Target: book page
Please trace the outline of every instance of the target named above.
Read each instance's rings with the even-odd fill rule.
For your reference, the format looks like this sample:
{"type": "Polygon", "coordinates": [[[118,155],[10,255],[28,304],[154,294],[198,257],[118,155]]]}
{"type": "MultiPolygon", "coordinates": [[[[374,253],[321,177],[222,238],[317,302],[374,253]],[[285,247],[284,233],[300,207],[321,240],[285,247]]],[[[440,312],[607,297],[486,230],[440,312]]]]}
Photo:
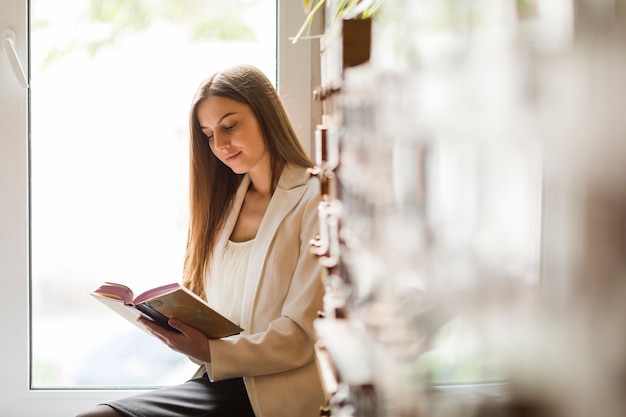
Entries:
{"type": "Polygon", "coordinates": [[[95,298],[127,320],[147,333],[151,334],[144,326],[137,321],[138,317],[142,316],[141,312],[134,308],[134,306],[124,304],[121,300],[109,297],[108,295],[103,295],[95,292],[90,294],[95,298]]]}
{"type": "Polygon", "coordinates": [[[173,283],[153,288],[142,293],[135,297],[134,302],[135,304],[139,304],[143,302],[151,299],[174,291],[183,287],[177,283],[173,283]]]}
{"type": "Polygon", "coordinates": [[[126,303],[131,303],[133,299],[133,291],[125,285],[107,282],[101,286],[92,294],[98,294],[107,297],[116,299],[121,300],[126,303]]]}

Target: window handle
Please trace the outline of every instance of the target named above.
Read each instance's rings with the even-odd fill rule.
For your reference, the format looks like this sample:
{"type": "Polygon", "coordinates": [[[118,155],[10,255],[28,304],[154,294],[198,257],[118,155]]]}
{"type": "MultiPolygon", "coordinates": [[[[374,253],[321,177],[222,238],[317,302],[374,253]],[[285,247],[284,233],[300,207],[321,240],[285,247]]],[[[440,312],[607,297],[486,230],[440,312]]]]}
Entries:
{"type": "Polygon", "coordinates": [[[12,68],[22,87],[28,88],[28,81],[26,77],[25,73],[21,64],[15,48],[15,41],[16,33],[11,29],[5,29],[2,33],[2,38],[3,48],[8,58],[12,68]]]}

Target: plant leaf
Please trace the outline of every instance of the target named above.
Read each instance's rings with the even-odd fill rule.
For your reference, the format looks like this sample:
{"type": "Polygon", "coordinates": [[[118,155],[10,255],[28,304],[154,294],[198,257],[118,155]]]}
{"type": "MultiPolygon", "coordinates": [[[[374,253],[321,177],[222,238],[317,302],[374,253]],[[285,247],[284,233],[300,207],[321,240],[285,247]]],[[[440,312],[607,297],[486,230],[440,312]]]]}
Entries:
{"type": "Polygon", "coordinates": [[[308,14],[303,24],[296,35],[292,39],[292,44],[295,44],[301,37],[305,29],[310,28],[312,24],[314,17],[317,12],[325,2],[325,0],[319,0],[308,14]]]}

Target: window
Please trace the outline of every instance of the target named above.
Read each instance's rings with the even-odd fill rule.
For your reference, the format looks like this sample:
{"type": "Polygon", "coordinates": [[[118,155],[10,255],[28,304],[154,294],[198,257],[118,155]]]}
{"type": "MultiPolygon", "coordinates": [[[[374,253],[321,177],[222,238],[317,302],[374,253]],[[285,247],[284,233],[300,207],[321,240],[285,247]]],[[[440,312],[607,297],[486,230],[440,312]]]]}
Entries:
{"type": "MultiPolygon", "coordinates": [[[[77,371],[88,363],[111,366],[113,359],[102,356],[112,338],[102,333],[126,329],[129,335],[119,335],[118,347],[140,333],[87,296],[102,280],[120,280],[142,289],[141,276],[153,285],[179,280],[186,222],[185,135],[189,102],[198,83],[211,72],[210,61],[227,66],[232,49],[197,57],[206,61],[193,66],[180,52],[186,47],[185,34],[166,19],[146,19],[138,29],[129,24],[119,28],[121,35],[107,31],[105,23],[88,24],[89,12],[74,7],[99,4],[102,15],[111,12],[104,7],[123,7],[141,2],[70,2],[52,7],[42,0],[31,0],[30,54],[28,50],[28,6],[25,0],[11,0],[0,3],[0,14],[16,33],[14,44],[24,68],[31,74],[30,109],[29,92],[18,84],[5,53],[0,56],[1,109],[0,160],[0,272],[4,288],[0,319],[5,330],[0,361],[6,413],[17,415],[69,415],[97,401],[121,395],[110,390],[90,390],[84,388],[123,386],[136,382],[151,385],[168,384],[187,372],[175,357],[162,360],[171,366],[170,380],[154,381],[154,375],[114,380],[96,377],[97,367],[86,375],[77,371]],[[50,34],[54,26],[38,13],[39,8],[61,10],[66,34],[50,34]],[[62,42],[56,58],[37,48],[52,39],[62,42]],[[120,45],[125,60],[113,60],[114,48],[97,42],[107,35],[111,45],[120,45]],[[71,256],[57,268],[49,267],[64,252],[71,256]],[[47,83],[38,72],[43,64],[47,77],[61,77],[47,83]],[[78,59],[99,64],[89,69],[79,67],[78,59]],[[37,163],[51,156],[57,166],[47,167],[37,163]],[[115,92],[117,101],[105,105],[104,95],[115,92]],[[71,310],[76,319],[72,324],[60,314],[71,310]],[[54,363],[55,350],[70,361],[54,363]],[[149,37],[154,51],[138,46],[149,37]],[[142,63],[152,64],[153,71],[137,68],[142,63]],[[167,210],[156,215],[154,206],[167,206],[167,210]],[[92,345],[91,356],[79,345],[92,345]],[[169,125],[166,118],[177,119],[178,126],[169,125]],[[95,320],[101,331],[85,323],[95,320]],[[167,157],[172,157],[184,166],[175,166],[167,157]],[[163,63],[174,65],[174,69],[163,70],[163,63]],[[117,81],[107,88],[103,87],[108,79],[117,81]],[[74,156],[64,163],[62,158],[73,152],[74,156]],[[82,24],[88,32],[78,35],[82,24]],[[119,220],[111,221],[115,214],[123,215],[119,220]],[[33,367],[29,378],[31,352],[33,367]],[[125,168],[137,170],[121,174],[125,168]]],[[[304,17],[299,2],[278,2],[278,14],[255,14],[252,20],[275,19],[276,34],[263,42],[279,45],[277,58],[257,55],[263,61],[253,62],[271,76],[273,72],[295,127],[308,148],[314,110],[310,100],[313,78],[311,59],[317,54],[311,41],[292,45],[287,38],[296,33],[304,17]]],[[[144,366],[139,361],[120,365],[127,372],[144,366]]],[[[233,10],[232,16],[245,23],[245,15],[233,10]]],[[[178,2],[145,2],[156,7],[178,2]]],[[[129,344],[144,345],[155,341],[137,340],[129,344]]],[[[234,3],[216,2],[232,8],[234,3]]],[[[169,350],[155,353],[167,357],[169,350]]]]}
{"type": "Polygon", "coordinates": [[[188,2],[154,1],[71,1],[65,9],[44,0],[33,0],[30,5],[31,85],[31,177],[32,383],[33,388],[170,385],[193,373],[194,364],[104,309],[85,296],[106,281],[121,282],[138,291],[180,280],[187,230],[188,106],[199,82],[221,67],[246,61],[257,66],[274,79],[276,71],[276,5],[274,0],[188,2]]]}

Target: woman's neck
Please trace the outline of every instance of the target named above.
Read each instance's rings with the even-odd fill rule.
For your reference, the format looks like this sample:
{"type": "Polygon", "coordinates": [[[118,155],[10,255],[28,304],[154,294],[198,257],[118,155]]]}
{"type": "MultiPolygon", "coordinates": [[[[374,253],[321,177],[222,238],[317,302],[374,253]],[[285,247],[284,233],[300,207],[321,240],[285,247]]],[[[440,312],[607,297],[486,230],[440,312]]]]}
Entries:
{"type": "Polygon", "coordinates": [[[269,158],[263,160],[247,173],[250,175],[251,182],[249,190],[254,192],[260,195],[271,195],[273,187],[272,180],[272,173],[271,164],[269,158]]]}

